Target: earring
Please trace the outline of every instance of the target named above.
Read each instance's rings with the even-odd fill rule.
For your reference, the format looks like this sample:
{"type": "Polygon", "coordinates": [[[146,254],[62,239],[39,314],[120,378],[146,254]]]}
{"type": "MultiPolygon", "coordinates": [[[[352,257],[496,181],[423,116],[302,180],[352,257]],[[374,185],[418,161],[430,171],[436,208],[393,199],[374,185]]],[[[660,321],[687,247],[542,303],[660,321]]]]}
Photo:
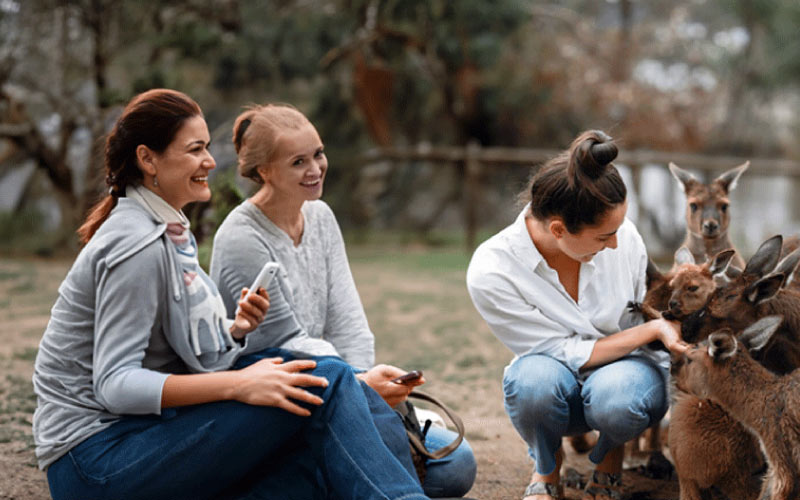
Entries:
{"type": "Polygon", "coordinates": [[[159,184],[156,176],[154,174],[153,181],[153,186],[158,188],[159,184]]]}

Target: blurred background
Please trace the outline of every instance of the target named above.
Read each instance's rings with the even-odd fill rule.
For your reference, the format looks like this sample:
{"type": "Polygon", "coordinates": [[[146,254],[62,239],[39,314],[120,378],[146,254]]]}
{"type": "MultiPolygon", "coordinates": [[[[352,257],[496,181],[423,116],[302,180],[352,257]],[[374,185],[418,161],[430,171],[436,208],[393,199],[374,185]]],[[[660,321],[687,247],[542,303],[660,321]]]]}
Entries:
{"type": "Polygon", "coordinates": [[[567,146],[580,130],[600,127],[618,140],[622,151],[619,162],[632,193],[629,214],[639,226],[652,253],[670,255],[684,235],[684,198],[665,166],[670,159],[708,180],[748,159],[752,163],[733,195],[733,241],[747,254],[769,234],[795,232],[799,209],[794,192],[799,159],[800,5],[796,0],[565,0],[561,1],[479,0],[0,0],[0,252],[47,255],[78,250],[74,231],[89,206],[102,194],[102,138],[130,96],[154,86],[183,90],[198,100],[206,115],[218,165],[213,178],[214,201],[189,209],[197,236],[209,242],[217,223],[253,186],[237,178],[231,136],[232,120],[246,104],[276,101],[292,103],[309,116],[324,140],[331,165],[324,198],[334,209],[350,240],[393,238],[431,244],[459,241],[468,249],[511,221],[518,209],[515,200],[533,166],[567,146]]]}
{"type": "MultiPolygon", "coordinates": [[[[105,193],[102,170],[103,139],[127,100],[150,87],[171,87],[192,95],[204,109],[218,166],[212,177],[212,202],[187,207],[206,263],[214,230],[231,208],[255,187],[236,175],[231,130],[234,117],[248,104],[279,101],[294,104],[317,125],[329,158],[324,200],[332,206],[345,232],[351,266],[376,340],[378,361],[425,371],[428,391],[449,403],[463,418],[480,467],[471,498],[518,498],[530,475],[530,460],[503,410],[502,372],[513,355],[495,338],[472,306],[463,279],[474,246],[512,221],[520,208],[517,199],[532,169],[565,148],[582,129],[601,128],[617,139],[621,152],[617,162],[629,189],[629,215],[637,225],[652,256],[665,267],[685,235],[685,197],[666,167],[671,160],[706,181],[748,160],[752,162],[731,197],[731,240],[746,257],[768,236],[800,232],[800,143],[800,3],[796,0],[271,0],[0,0],[0,470],[0,498],[49,499],[45,477],[34,465],[31,424],[36,402],[31,383],[33,361],[60,283],[79,248],[75,232],[87,209],[105,193]]],[[[677,480],[655,482],[635,473],[636,462],[625,463],[637,499],[677,499],[677,480]]],[[[567,463],[587,473],[586,457],[569,455],[567,463]]]]}

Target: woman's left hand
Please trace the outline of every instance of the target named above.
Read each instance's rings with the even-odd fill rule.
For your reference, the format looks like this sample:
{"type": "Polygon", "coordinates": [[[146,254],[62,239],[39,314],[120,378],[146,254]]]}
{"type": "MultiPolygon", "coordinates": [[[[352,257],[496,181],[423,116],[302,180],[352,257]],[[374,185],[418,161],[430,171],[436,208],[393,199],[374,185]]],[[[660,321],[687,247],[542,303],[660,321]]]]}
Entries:
{"type": "Polygon", "coordinates": [[[245,335],[253,331],[263,320],[266,315],[270,305],[269,296],[265,289],[262,287],[255,293],[248,295],[248,288],[243,288],[242,290],[234,323],[230,332],[233,337],[238,340],[242,339],[245,335]]]}
{"type": "Polygon", "coordinates": [[[393,382],[391,380],[400,376],[404,375],[406,371],[395,366],[380,364],[365,372],[357,374],[357,377],[362,380],[374,390],[392,407],[406,400],[414,387],[424,384],[425,382],[424,376],[410,383],[404,384],[393,382]]]}

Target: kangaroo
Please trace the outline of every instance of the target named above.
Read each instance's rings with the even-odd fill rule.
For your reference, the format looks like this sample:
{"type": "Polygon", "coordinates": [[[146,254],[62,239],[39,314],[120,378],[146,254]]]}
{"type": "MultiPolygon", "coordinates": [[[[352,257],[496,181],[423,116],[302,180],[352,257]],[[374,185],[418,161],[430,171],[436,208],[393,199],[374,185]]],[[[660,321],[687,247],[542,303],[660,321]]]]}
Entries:
{"type": "Polygon", "coordinates": [[[770,343],[756,355],[756,359],[768,369],[780,374],[787,373],[800,366],[800,291],[788,285],[800,260],[800,249],[793,251],[778,263],[782,245],[782,237],[778,234],[762,243],[739,276],[717,287],[703,308],[691,314],[682,321],[681,329],[683,339],[691,343],[700,341],[725,325],[739,332],[761,317],[777,314],[784,316],[784,321],[770,343]]]}
{"type": "MultiPolygon", "coordinates": [[[[682,323],[683,339],[693,343],[705,339],[712,332],[726,326],[740,332],[762,317],[786,311],[783,323],[767,345],[754,354],[764,366],[778,373],[785,373],[799,366],[798,344],[794,339],[800,328],[800,294],[786,287],[785,276],[792,274],[800,259],[800,252],[793,252],[778,262],[782,244],[782,236],[776,236],[764,242],[750,259],[743,271],[734,277],[715,275],[718,286],[704,307],[687,317],[682,323]]],[[[744,428],[719,405],[706,399],[679,392],[675,396],[671,411],[669,444],[680,482],[681,500],[695,500],[700,498],[700,490],[715,486],[733,499],[755,499],[760,487],[759,473],[763,463],[757,442],[744,428]]]]}
{"type": "Polygon", "coordinates": [[[689,249],[683,246],[675,253],[675,263],[669,272],[662,274],[651,260],[648,264],[647,273],[647,292],[641,305],[631,304],[631,308],[640,310],[647,321],[661,317],[672,320],[682,320],[691,313],[702,308],[710,295],[716,288],[713,276],[720,275],[728,270],[728,265],[736,253],[732,248],[719,253],[714,258],[698,265],[689,249]]]}
{"type": "Polygon", "coordinates": [[[769,468],[759,497],[774,500],[796,500],[800,495],[800,369],[783,376],[769,371],[751,357],[746,350],[758,351],[766,346],[782,321],[781,316],[766,316],[735,337],[728,327],[714,332],[703,342],[673,362],[671,370],[680,389],[717,403],[756,436],[767,460],[769,468]]]}
{"type": "MultiPolygon", "coordinates": [[[[749,161],[741,165],[725,172],[708,184],[703,183],[690,173],[673,163],[668,164],[673,176],[677,179],[687,198],[687,235],[683,245],[690,250],[696,262],[702,262],[724,250],[734,247],[730,240],[729,233],[730,216],[728,195],[736,186],[739,178],[749,166],[749,161]]],[[[740,268],[744,266],[743,258],[737,253],[734,257],[733,264],[740,268]]]]}

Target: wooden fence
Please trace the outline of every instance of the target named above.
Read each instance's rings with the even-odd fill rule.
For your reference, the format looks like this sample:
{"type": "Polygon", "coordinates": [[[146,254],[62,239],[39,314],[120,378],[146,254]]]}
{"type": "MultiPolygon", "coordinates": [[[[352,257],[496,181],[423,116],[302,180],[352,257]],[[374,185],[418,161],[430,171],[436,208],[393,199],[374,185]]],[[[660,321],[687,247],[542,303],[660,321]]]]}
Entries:
{"type": "MultiPolygon", "coordinates": [[[[362,160],[366,163],[384,160],[401,161],[424,161],[463,167],[462,187],[463,201],[462,216],[465,228],[467,250],[472,251],[476,246],[477,223],[481,185],[479,179],[486,165],[504,165],[530,168],[543,163],[559,154],[562,150],[494,147],[484,148],[472,142],[464,147],[450,147],[422,145],[414,147],[397,148],[393,147],[372,149],[363,154],[362,160]]],[[[749,175],[800,177],[800,162],[785,159],[749,158],[730,156],[713,156],[673,152],[642,150],[622,150],[615,162],[630,168],[635,191],[639,192],[642,168],[647,165],[666,165],[671,161],[685,168],[700,171],[707,180],[714,175],[750,160],[750,166],[748,170],[749,175]]]]}

